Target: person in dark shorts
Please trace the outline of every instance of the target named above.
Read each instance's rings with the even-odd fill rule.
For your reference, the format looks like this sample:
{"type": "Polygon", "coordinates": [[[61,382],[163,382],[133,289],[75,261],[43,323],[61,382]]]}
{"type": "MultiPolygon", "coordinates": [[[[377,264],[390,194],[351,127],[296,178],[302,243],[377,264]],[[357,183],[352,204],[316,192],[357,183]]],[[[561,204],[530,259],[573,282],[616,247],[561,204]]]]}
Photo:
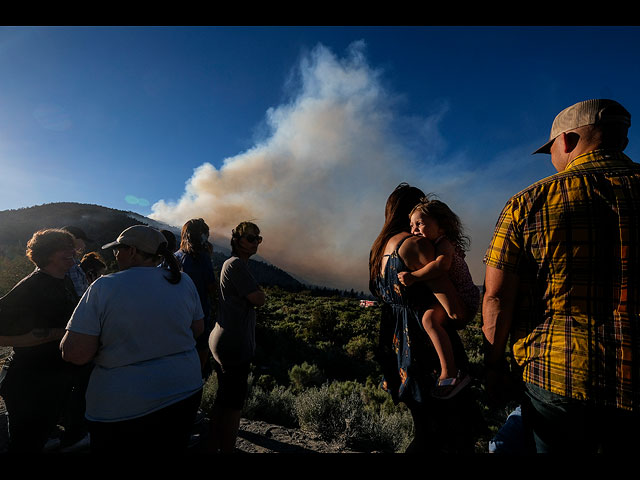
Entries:
{"type": "Polygon", "coordinates": [[[250,363],[255,353],[255,331],[256,315],[255,308],[264,305],[267,298],[248,268],[249,258],[256,253],[262,239],[259,228],[251,222],[243,222],[233,230],[231,242],[232,256],[223,263],[220,280],[218,317],[216,324],[209,338],[209,345],[215,361],[214,365],[218,378],[218,391],[211,414],[211,433],[207,448],[212,452],[233,453],[243,406],[247,396],[247,381],[250,370],[250,363]]]}

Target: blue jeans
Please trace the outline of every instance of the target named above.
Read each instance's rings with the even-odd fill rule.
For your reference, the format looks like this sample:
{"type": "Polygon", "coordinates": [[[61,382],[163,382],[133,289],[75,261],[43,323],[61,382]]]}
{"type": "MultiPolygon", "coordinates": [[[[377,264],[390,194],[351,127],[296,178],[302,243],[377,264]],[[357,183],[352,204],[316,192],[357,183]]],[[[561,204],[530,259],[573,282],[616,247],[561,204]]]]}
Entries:
{"type": "Polygon", "coordinates": [[[531,432],[526,429],[522,417],[521,406],[519,406],[509,414],[504,424],[499,430],[489,443],[489,453],[510,454],[524,454],[535,453],[531,432]]]}
{"type": "Polygon", "coordinates": [[[637,453],[640,449],[640,413],[609,407],[596,407],[586,402],[558,395],[527,382],[525,390],[526,395],[522,407],[523,422],[532,430],[537,453],[616,453],[637,453]]]}

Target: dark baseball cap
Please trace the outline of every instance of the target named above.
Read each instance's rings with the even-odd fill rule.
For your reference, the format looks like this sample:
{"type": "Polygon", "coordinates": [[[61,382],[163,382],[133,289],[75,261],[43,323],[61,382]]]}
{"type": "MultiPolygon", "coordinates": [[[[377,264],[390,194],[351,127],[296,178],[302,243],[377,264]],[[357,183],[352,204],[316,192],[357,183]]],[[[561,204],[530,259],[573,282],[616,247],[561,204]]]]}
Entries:
{"type": "Polygon", "coordinates": [[[85,233],[81,228],[74,226],[64,226],[66,227],[62,227],[62,229],[70,233],[76,238],[84,240],[86,242],[91,242],[94,240],[89,239],[85,233]]]}

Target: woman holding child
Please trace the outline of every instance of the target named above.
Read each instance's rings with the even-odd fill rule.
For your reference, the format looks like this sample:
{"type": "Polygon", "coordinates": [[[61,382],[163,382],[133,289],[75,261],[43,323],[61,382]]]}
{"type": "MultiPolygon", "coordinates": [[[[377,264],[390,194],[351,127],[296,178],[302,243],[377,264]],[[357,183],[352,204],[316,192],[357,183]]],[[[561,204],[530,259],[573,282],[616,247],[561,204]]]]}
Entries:
{"type": "MultiPolygon", "coordinates": [[[[468,362],[464,349],[456,330],[464,327],[469,320],[465,305],[448,275],[436,275],[432,278],[424,278],[420,269],[436,259],[436,247],[427,236],[410,234],[410,214],[426,195],[419,189],[402,182],[390,195],[386,204],[384,225],[370,251],[370,290],[382,302],[382,310],[378,356],[384,375],[384,388],[391,393],[394,402],[405,402],[413,417],[416,436],[407,451],[454,453],[468,453],[473,451],[472,414],[477,413],[465,388],[447,401],[433,395],[434,387],[438,387],[441,364],[438,354],[423,325],[423,317],[428,310],[440,305],[446,313],[446,322],[439,317],[435,320],[447,334],[457,370],[465,371],[468,362]],[[398,275],[406,271],[416,271],[418,280],[426,280],[407,287],[403,286],[398,275]]],[[[457,372],[451,384],[459,383],[457,372]]]]}

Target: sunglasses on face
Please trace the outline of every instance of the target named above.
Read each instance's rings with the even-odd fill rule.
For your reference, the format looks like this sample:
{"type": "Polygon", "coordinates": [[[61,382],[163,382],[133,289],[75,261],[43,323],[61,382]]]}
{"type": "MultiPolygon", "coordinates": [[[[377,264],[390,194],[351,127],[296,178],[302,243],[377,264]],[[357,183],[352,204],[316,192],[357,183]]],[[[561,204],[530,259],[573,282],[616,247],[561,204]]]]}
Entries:
{"type": "Polygon", "coordinates": [[[126,248],[131,248],[127,245],[117,245],[119,246],[115,246],[112,251],[114,256],[115,257],[121,249],[126,248]]]}
{"type": "Polygon", "coordinates": [[[258,235],[248,234],[246,235],[244,235],[244,237],[248,242],[252,243],[257,242],[259,245],[262,241],[262,237],[258,235]]]}

